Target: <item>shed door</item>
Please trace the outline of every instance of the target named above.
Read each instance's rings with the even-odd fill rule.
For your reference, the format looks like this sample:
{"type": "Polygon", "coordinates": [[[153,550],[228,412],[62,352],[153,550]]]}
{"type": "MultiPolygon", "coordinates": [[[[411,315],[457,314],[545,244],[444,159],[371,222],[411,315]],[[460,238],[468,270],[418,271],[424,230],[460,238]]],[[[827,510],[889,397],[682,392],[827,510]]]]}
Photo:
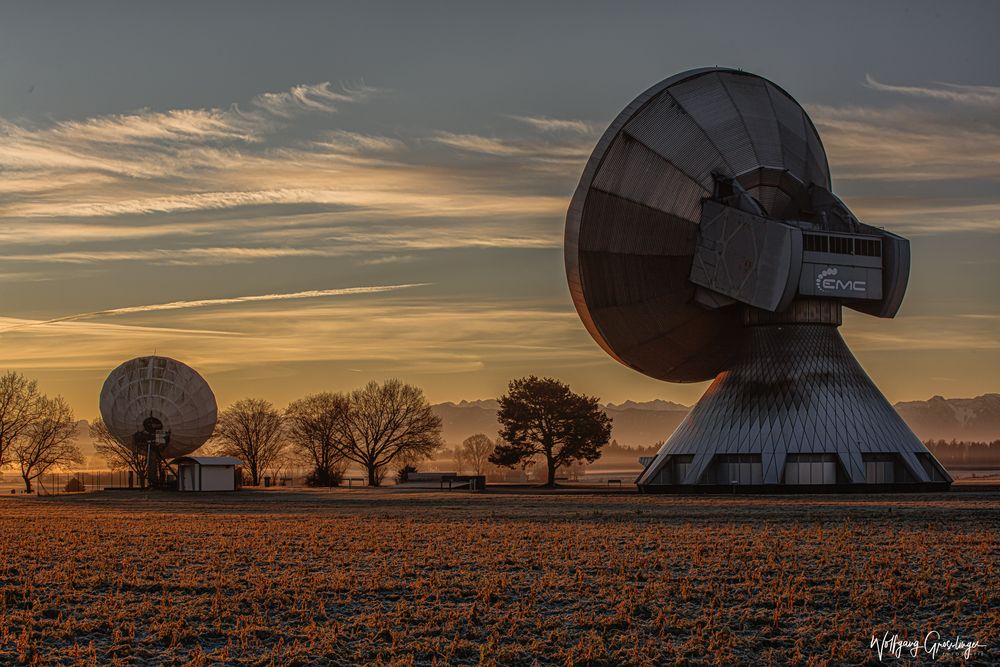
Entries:
{"type": "Polygon", "coordinates": [[[198,487],[197,465],[186,465],[184,468],[184,477],[187,479],[184,485],[184,489],[190,491],[195,491],[199,490],[198,487]]]}

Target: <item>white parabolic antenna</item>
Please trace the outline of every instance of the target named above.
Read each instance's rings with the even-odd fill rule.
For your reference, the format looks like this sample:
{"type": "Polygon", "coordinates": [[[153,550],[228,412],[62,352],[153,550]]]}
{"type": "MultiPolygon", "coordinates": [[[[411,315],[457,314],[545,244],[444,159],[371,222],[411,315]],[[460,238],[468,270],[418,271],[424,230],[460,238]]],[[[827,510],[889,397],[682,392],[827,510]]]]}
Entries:
{"type": "Polygon", "coordinates": [[[179,361],[161,356],[145,356],[129,360],[114,369],[104,383],[100,398],[100,410],[102,418],[112,434],[124,443],[132,443],[136,433],[149,432],[151,423],[156,425],[155,431],[168,434],[157,453],[165,460],[187,455],[200,447],[212,436],[217,418],[217,403],[210,386],[194,369],[179,361]]]}

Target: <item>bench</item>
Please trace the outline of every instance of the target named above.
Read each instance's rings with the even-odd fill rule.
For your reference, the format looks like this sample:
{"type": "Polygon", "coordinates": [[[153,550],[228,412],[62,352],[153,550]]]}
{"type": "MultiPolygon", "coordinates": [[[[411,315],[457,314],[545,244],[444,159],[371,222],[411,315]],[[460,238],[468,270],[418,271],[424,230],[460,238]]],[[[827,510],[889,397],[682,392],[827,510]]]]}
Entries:
{"type": "Polygon", "coordinates": [[[438,482],[445,478],[454,477],[458,476],[458,472],[425,472],[407,471],[405,479],[406,482],[438,482]]]}

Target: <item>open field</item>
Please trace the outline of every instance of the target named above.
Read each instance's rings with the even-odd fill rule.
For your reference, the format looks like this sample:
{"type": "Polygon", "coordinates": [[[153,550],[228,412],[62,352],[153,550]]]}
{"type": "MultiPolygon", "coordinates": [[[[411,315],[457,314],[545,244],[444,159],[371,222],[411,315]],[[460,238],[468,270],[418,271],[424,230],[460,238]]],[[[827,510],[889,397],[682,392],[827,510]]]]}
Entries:
{"type": "Polygon", "coordinates": [[[640,496],[627,493],[451,493],[358,489],[323,492],[252,492],[201,496],[115,492],[46,498],[0,497],[0,664],[356,664],[863,664],[874,661],[872,633],[922,639],[929,630],[976,639],[991,647],[975,651],[972,662],[987,664],[1000,658],[999,493],[972,491],[928,496],[700,497],[640,496]]]}

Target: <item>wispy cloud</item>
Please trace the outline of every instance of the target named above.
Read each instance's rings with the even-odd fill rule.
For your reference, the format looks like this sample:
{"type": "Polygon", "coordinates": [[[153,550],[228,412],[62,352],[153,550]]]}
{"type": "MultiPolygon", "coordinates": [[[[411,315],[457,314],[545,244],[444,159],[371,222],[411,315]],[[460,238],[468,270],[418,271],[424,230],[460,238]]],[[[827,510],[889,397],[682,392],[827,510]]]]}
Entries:
{"type": "Polygon", "coordinates": [[[5,244],[7,251],[3,258],[8,259],[17,253],[11,252],[10,247],[20,244],[61,244],[98,241],[153,238],[160,236],[183,236],[196,235],[210,231],[212,224],[203,222],[185,223],[167,223],[127,226],[95,222],[88,224],[48,221],[42,224],[37,221],[21,221],[19,222],[6,222],[0,229],[0,243],[5,244]]]}
{"type": "MultiPolygon", "coordinates": [[[[56,144],[79,143],[124,145],[128,144],[162,142],[201,143],[220,141],[254,141],[259,139],[258,134],[263,127],[263,119],[259,116],[242,113],[236,108],[226,109],[181,109],[156,112],[145,109],[134,113],[109,115],[91,118],[80,121],[63,121],[44,131],[43,137],[56,144]]],[[[11,127],[12,133],[27,137],[23,129],[11,127]]]]}
{"type": "Polygon", "coordinates": [[[981,105],[991,107],[1000,107],[1000,86],[970,85],[947,83],[935,83],[933,87],[896,85],[881,83],[869,74],[865,75],[865,85],[874,90],[916,97],[944,100],[961,104],[981,105]]]}
{"type": "Polygon", "coordinates": [[[946,333],[940,330],[934,331],[895,333],[872,331],[850,333],[844,337],[860,351],[965,350],[993,350],[1000,349],[1000,340],[983,334],[965,331],[955,327],[946,333]],[[855,340],[858,344],[854,345],[855,340]]]}
{"type": "Polygon", "coordinates": [[[845,319],[844,335],[851,348],[861,352],[949,351],[1000,350],[1000,335],[997,331],[992,317],[978,318],[968,318],[961,316],[902,316],[891,322],[852,313],[848,313],[845,319]]]}
{"type": "Polygon", "coordinates": [[[913,234],[929,234],[964,231],[1000,231],[1000,203],[981,203],[965,201],[944,197],[935,198],[916,195],[910,198],[898,197],[849,197],[849,204],[854,212],[867,223],[913,234]]]}
{"type": "Polygon", "coordinates": [[[928,86],[903,86],[883,83],[868,74],[863,85],[886,95],[886,105],[807,105],[824,141],[836,179],[901,182],[914,181],[953,181],[961,179],[1000,179],[1000,123],[996,112],[1000,109],[1000,87],[938,83],[928,86]],[[904,105],[895,100],[900,96],[915,98],[904,105]]]}
{"type": "Polygon", "coordinates": [[[259,205],[333,202],[331,197],[320,192],[301,189],[276,189],[253,191],[220,191],[147,198],[85,203],[62,203],[55,207],[46,204],[34,205],[30,203],[11,207],[13,214],[25,217],[49,217],[57,215],[63,217],[103,217],[157,213],[170,213],[203,210],[214,210],[259,205]]]}
{"type": "Polygon", "coordinates": [[[385,255],[363,260],[364,264],[372,266],[391,264],[399,264],[413,261],[416,258],[412,255],[385,255]]]}
{"type": "Polygon", "coordinates": [[[853,106],[839,107],[812,105],[809,109],[824,141],[835,177],[885,181],[909,181],[952,180],[970,178],[1000,178],[1000,127],[990,111],[989,119],[974,113],[968,118],[961,119],[947,112],[907,107],[874,108],[853,106]]]}
{"type": "Polygon", "coordinates": [[[254,96],[249,102],[208,109],[149,110],[46,123],[0,121],[0,169],[7,169],[0,185],[0,241],[6,245],[6,263],[44,266],[47,274],[59,274],[71,266],[86,266],[98,273],[112,273],[116,264],[142,262],[156,266],[207,267],[299,258],[358,256],[356,261],[372,267],[404,264],[419,252],[460,248],[557,248],[561,243],[561,230],[571,184],[591,148],[593,127],[582,121],[518,114],[513,130],[497,137],[443,132],[405,137],[405,126],[388,135],[329,126],[337,110],[374,100],[382,90],[365,85],[337,87],[325,82],[254,96]],[[428,142],[448,149],[427,152],[428,142]]]}
{"type": "Polygon", "coordinates": [[[244,111],[234,104],[228,108],[179,109],[160,112],[144,109],[135,112],[56,122],[47,126],[23,125],[0,119],[0,167],[17,172],[46,171],[90,171],[134,178],[153,178],[216,165],[240,145],[257,144],[282,124],[302,113],[336,111],[335,103],[357,103],[368,99],[377,89],[365,86],[354,89],[333,90],[328,82],[296,86],[287,92],[262,94],[250,101],[251,110],[244,111]]]}
{"type": "MultiPolygon", "coordinates": [[[[339,104],[361,102],[375,94],[370,87],[336,91],[327,84],[296,87],[286,93],[257,96],[247,112],[239,108],[137,113],[58,123],[45,129],[5,123],[0,138],[0,166],[10,168],[0,186],[0,215],[9,225],[0,237],[17,244],[67,243],[101,238],[109,242],[217,232],[209,220],[195,220],[190,214],[246,209],[246,219],[261,219],[263,207],[309,208],[336,211],[351,210],[356,222],[372,219],[454,218],[469,226],[479,219],[501,216],[507,220],[508,236],[518,231],[510,221],[519,216],[561,218],[565,209],[564,185],[556,197],[538,193],[542,183],[572,180],[571,170],[548,166],[561,160],[575,162],[584,157],[584,148],[567,141],[532,142],[521,138],[478,141],[475,135],[439,135],[444,144],[461,152],[466,144],[479,156],[488,156],[470,168],[455,153],[433,157],[411,154],[410,144],[401,137],[338,129],[316,129],[312,137],[286,136],[277,131],[293,114],[333,111],[339,104]],[[512,173],[495,160],[504,155],[526,161],[522,169],[512,173]],[[113,222],[113,217],[148,218],[141,224],[113,222]],[[87,219],[103,219],[100,233],[87,219]],[[33,221],[51,219],[52,229],[33,221]],[[186,219],[163,220],[175,214],[186,214],[186,219]]],[[[79,261],[81,256],[48,253],[48,260],[79,261]]],[[[466,234],[451,234],[460,241],[466,234]]]]}
{"type": "Polygon", "coordinates": [[[334,90],[329,81],[311,85],[298,85],[285,92],[275,93],[264,93],[254,98],[251,104],[274,115],[287,118],[302,112],[335,112],[339,103],[356,103],[366,100],[378,90],[363,84],[356,87],[343,87],[339,90],[334,90]]]}
{"type": "Polygon", "coordinates": [[[184,336],[223,338],[243,336],[244,334],[234,330],[220,330],[204,328],[188,328],[172,326],[148,326],[113,323],[79,321],[67,319],[58,320],[60,327],[46,327],[42,326],[53,322],[45,320],[37,320],[22,318],[0,317],[0,335],[10,331],[11,335],[30,333],[23,330],[32,329],[30,335],[47,337],[51,335],[72,337],[83,335],[88,336],[93,335],[102,336],[106,334],[147,337],[184,336]]]}
{"type": "MultiPolygon", "coordinates": [[[[394,374],[421,372],[440,374],[475,372],[490,364],[520,363],[553,366],[605,361],[595,356],[592,343],[569,305],[518,300],[442,301],[427,297],[394,297],[390,294],[379,300],[302,299],[261,302],[254,308],[185,308],[170,315],[174,328],[134,327],[97,321],[67,321],[39,327],[32,320],[0,320],[0,327],[7,326],[0,352],[0,366],[33,371],[111,369],[128,354],[145,352],[151,344],[202,369],[214,372],[243,369],[248,365],[336,363],[394,374]]],[[[150,323],[166,315],[149,313],[150,323]]]]}
{"type": "Polygon", "coordinates": [[[373,153],[378,154],[402,151],[406,149],[405,142],[397,138],[339,130],[332,130],[322,133],[320,139],[312,143],[312,148],[329,150],[335,153],[358,154],[373,153]]]}
{"type": "MultiPolygon", "coordinates": [[[[103,265],[113,262],[139,262],[161,266],[215,266],[277,259],[382,254],[382,259],[365,258],[367,264],[397,263],[414,258],[397,253],[462,248],[559,248],[562,241],[561,229],[551,224],[510,221],[509,215],[560,215],[564,201],[542,198],[534,202],[527,199],[519,210],[493,210],[498,219],[459,229],[448,222],[418,222],[411,224],[381,220],[376,212],[370,218],[361,214],[350,215],[351,224],[341,223],[327,215],[287,216],[280,224],[271,220],[190,224],[180,223],[136,228],[116,238],[132,240],[163,236],[195,236],[221,230],[239,229],[242,240],[262,245],[143,248],[92,248],[73,250],[33,249],[29,252],[11,252],[3,257],[5,262],[27,264],[103,265]],[[519,235],[512,227],[521,227],[519,235]]],[[[64,231],[63,240],[92,241],[116,236],[114,227],[70,224],[56,227],[64,231]]],[[[45,238],[50,241],[58,233],[54,231],[45,238]]]]}
{"type": "Polygon", "coordinates": [[[84,264],[111,262],[143,262],[155,265],[188,266],[203,264],[219,265],[269,259],[295,257],[316,257],[335,256],[337,251],[313,248],[277,247],[247,247],[230,246],[226,247],[204,247],[165,249],[86,250],[7,255],[4,259],[13,262],[84,264]]]}
{"type": "Polygon", "coordinates": [[[568,132],[591,136],[597,135],[603,128],[598,124],[576,119],[559,119],[540,116],[510,115],[511,118],[543,132],[568,132]]]}
{"type": "Polygon", "coordinates": [[[8,272],[0,272],[0,281],[9,281],[21,283],[28,282],[45,282],[53,279],[52,275],[43,272],[31,271],[10,271],[8,272]]]}
{"type": "Polygon", "coordinates": [[[593,148],[592,142],[579,140],[573,141],[538,141],[529,137],[509,138],[501,138],[465,133],[439,132],[430,137],[430,140],[462,151],[484,154],[497,157],[515,157],[545,160],[586,160],[593,148]]]}
{"type": "Polygon", "coordinates": [[[94,318],[173,310],[224,306],[249,303],[309,299],[325,297],[383,293],[427,285],[427,283],[356,287],[269,294],[222,298],[175,301],[163,303],[123,307],[80,313],[42,321],[30,321],[0,329],[0,333],[32,326],[41,326],[94,318]]]}
{"type": "Polygon", "coordinates": [[[431,137],[431,140],[447,146],[461,150],[497,156],[520,156],[528,154],[525,148],[514,145],[503,139],[472,134],[460,134],[448,132],[440,132],[431,137]]]}

